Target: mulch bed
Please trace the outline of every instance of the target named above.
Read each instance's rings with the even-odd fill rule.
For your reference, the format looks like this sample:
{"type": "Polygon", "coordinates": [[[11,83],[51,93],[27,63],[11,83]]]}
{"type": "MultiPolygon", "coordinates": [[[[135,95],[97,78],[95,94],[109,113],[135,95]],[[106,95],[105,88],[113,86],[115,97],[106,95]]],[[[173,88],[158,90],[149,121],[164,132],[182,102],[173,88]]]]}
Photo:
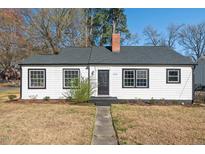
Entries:
{"type": "MultiPolygon", "coordinates": [[[[188,103],[180,101],[175,101],[157,100],[146,101],[142,100],[123,100],[125,101],[120,100],[122,101],[117,101],[112,104],[128,104],[133,105],[150,106],[164,106],[179,105],[189,107],[205,107],[205,103],[197,102],[192,103],[188,103]]],[[[84,105],[93,104],[93,102],[88,102],[82,103],[74,102],[69,100],[57,99],[51,99],[47,100],[39,99],[27,99],[23,100],[21,99],[17,99],[15,100],[10,100],[3,102],[6,103],[12,103],[25,104],[29,104],[33,103],[38,104],[60,104],[77,105],[84,105]]]]}
{"type": "Polygon", "coordinates": [[[60,104],[75,105],[86,105],[90,104],[86,102],[84,103],[79,103],[66,100],[53,99],[47,100],[35,99],[37,100],[33,99],[28,99],[26,100],[18,99],[16,100],[10,100],[3,102],[5,103],[9,103],[24,104],[60,104]]]}
{"type": "Polygon", "coordinates": [[[180,101],[174,101],[158,100],[147,101],[141,100],[132,100],[128,101],[123,101],[115,103],[116,104],[127,104],[134,105],[149,106],[170,106],[177,105],[189,107],[204,107],[205,105],[205,103],[198,103],[196,102],[192,103],[188,103],[180,101]]]}

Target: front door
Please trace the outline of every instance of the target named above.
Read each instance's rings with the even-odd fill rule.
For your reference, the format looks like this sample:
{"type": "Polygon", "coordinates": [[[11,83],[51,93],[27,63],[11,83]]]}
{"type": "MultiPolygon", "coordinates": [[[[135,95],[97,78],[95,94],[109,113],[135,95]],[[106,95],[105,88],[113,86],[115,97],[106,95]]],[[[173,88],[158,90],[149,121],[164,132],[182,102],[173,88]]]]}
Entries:
{"type": "Polygon", "coordinates": [[[98,95],[109,95],[109,70],[98,70],[98,95]]]}

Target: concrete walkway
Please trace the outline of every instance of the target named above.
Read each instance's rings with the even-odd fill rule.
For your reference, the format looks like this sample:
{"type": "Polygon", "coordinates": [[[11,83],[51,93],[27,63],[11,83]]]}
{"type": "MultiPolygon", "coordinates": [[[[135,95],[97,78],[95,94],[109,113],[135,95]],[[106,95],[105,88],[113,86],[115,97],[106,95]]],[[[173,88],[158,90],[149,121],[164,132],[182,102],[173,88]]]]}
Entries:
{"type": "Polygon", "coordinates": [[[92,144],[95,145],[117,145],[117,140],[116,136],[112,123],[112,118],[110,112],[110,106],[96,106],[96,116],[95,127],[92,140],[92,144]]]}

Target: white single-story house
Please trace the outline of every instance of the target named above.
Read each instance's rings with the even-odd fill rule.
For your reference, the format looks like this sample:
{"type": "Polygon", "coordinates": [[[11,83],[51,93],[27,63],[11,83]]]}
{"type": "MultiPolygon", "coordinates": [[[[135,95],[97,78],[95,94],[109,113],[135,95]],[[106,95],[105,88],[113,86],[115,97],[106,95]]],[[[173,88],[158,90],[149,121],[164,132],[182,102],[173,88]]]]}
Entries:
{"type": "Polygon", "coordinates": [[[21,99],[32,99],[30,98],[42,99],[46,96],[48,96],[52,99],[64,99],[63,94],[70,88],[69,81],[74,78],[80,78],[81,77],[88,78],[95,89],[93,97],[115,97],[118,99],[142,99],[147,100],[154,99],[177,100],[187,101],[191,102],[193,99],[193,70],[194,66],[192,60],[189,58],[181,55],[172,49],[167,47],[157,46],[120,46],[120,34],[113,34],[112,39],[112,46],[110,47],[69,48],[64,48],[56,55],[42,55],[34,56],[25,60],[20,64],[21,68],[21,99]]]}

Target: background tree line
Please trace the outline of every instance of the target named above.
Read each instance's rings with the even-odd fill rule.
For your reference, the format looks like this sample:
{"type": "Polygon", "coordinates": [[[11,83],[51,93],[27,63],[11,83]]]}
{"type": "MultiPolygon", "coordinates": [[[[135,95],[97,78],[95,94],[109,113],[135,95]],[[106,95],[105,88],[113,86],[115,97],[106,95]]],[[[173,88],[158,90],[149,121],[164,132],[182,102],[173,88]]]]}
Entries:
{"type": "Polygon", "coordinates": [[[144,44],[156,46],[168,46],[172,48],[181,47],[196,61],[201,55],[205,54],[205,23],[194,25],[180,25],[170,24],[167,28],[166,32],[163,33],[151,26],[144,27],[143,37],[139,37],[139,35],[131,33],[128,29],[127,24],[127,18],[124,12],[124,9],[115,9],[112,8],[108,9],[0,9],[0,70],[2,70],[1,75],[2,78],[9,78],[11,77],[18,78],[19,74],[14,68],[19,61],[29,56],[37,54],[57,54],[60,48],[72,46],[73,47],[85,47],[111,45],[111,34],[114,32],[120,32],[121,36],[121,43],[124,45],[138,45],[140,40],[143,40],[144,44]]]}
{"type": "Polygon", "coordinates": [[[175,46],[181,47],[186,52],[187,56],[190,56],[195,62],[203,55],[205,55],[205,23],[202,23],[194,25],[189,25],[181,24],[183,25],[170,24],[167,28],[166,33],[161,33],[157,31],[154,27],[150,26],[145,27],[144,31],[143,32],[145,39],[145,44],[149,45],[158,46],[166,46],[170,47],[174,49],[177,47],[175,46]]]}
{"type": "Polygon", "coordinates": [[[37,54],[57,54],[60,48],[69,47],[69,46],[78,47],[83,47],[98,46],[109,45],[111,37],[112,31],[120,32],[122,36],[122,42],[132,37],[127,27],[127,21],[126,17],[124,13],[124,9],[0,9],[0,70],[2,70],[1,74],[0,74],[2,78],[9,78],[12,76],[18,76],[19,73],[15,72],[15,69],[13,69],[19,61],[29,56],[37,54]]]}

